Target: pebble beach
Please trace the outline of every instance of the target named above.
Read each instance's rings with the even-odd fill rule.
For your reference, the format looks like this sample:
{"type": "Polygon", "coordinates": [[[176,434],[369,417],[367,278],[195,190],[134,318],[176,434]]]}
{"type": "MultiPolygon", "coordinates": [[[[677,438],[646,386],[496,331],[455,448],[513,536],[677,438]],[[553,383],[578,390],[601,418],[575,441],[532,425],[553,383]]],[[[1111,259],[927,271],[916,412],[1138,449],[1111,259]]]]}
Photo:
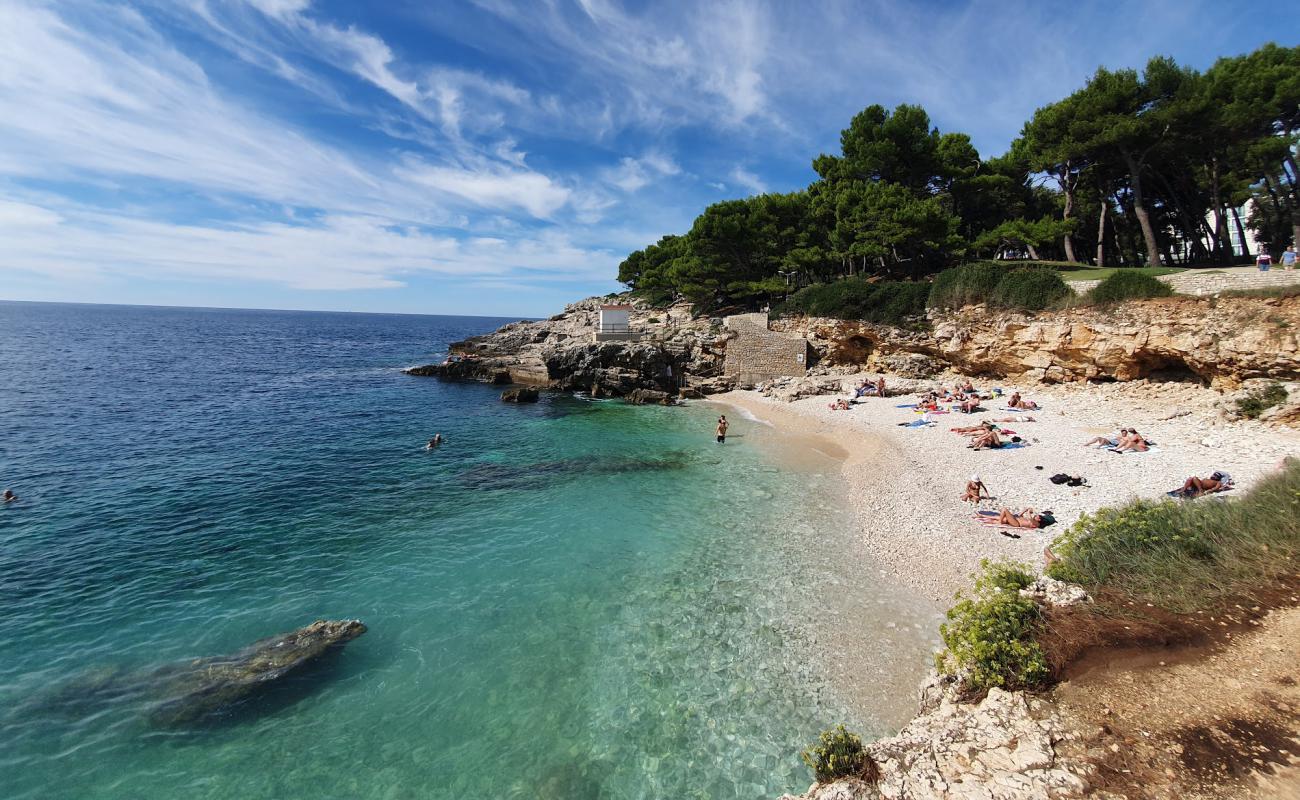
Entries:
{"type": "MultiPolygon", "coordinates": [[[[863,399],[846,412],[828,407],[841,394],[808,397],[786,403],[752,391],[733,391],[710,399],[741,410],[743,415],[794,432],[831,439],[848,452],[841,469],[864,547],[897,581],[931,599],[944,602],[967,584],[982,559],[1011,559],[1042,567],[1045,547],[1084,514],[1136,498],[1161,498],[1191,475],[1206,476],[1217,469],[1232,474],[1238,495],[1277,467],[1284,457],[1300,455],[1300,432],[1247,421],[1228,421],[1218,409],[1219,393],[1190,384],[1133,382],[1089,385],[995,385],[1007,395],[1016,390],[1043,407],[1039,412],[997,411],[998,400],[985,402],[985,412],[939,414],[928,427],[899,427],[919,419],[916,409],[900,407],[917,402],[915,394],[863,399]],[[978,475],[994,497],[978,507],[1050,510],[1058,521],[1045,529],[1002,533],[974,520],[975,505],[958,500],[970,475],[978,475]],[[967,438],[949,429],[1012,416],[1030,415],[1034,421],[999,423],[1023,438],[1025,447],[971,451],[967,438]],[[1097,435],[1112,435],[1119,427],[1133,427],[1158,446],[1151,452],[1121,454],[1083,444],[1097,435]],[[1084,476],[1087,486],[1054,485],[1048,478],[1057,473],[1084,476]]],[[[937,377],[933,385],[954,385],[956,376],[937,377]]],[[[866,376],[845,376],[846,387],[866,376]]],[[[994,387],[977,381],[979,390],[994,387]]]]}

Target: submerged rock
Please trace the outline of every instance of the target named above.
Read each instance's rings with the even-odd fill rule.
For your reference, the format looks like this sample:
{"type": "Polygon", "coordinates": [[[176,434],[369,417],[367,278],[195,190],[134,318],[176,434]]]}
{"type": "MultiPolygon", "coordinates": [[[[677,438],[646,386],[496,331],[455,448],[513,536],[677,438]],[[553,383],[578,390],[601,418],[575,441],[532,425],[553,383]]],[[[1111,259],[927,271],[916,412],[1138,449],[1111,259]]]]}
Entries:
{"type": "Polygon", "coordinates": [[[161,727],[172,727],[194,721],[234,704],[264,689],[336,648],[365,633],[368,628],[358,620],[321,620],[299,629],[257,641],[232,655],[198,659],[159,670],[153,675],[160,680],[156,688],[161,700],[150,713],[150,722],[161,727]]]}
{"type": "Polygon", "coordinates": [[[502,402],[517,403],[530,403],[537,402],[539,398],[539,393],[537,389],[530,387],[519,387],[503,391],[500,397],[502,402]]]}

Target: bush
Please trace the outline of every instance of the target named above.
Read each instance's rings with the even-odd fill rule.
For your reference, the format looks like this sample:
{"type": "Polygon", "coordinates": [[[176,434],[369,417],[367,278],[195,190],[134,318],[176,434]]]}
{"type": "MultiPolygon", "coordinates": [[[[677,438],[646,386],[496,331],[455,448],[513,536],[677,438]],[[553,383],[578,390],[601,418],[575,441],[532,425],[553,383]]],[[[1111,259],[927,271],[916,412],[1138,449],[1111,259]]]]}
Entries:
{"type": "Polygon", "coordinates": [[[1035,602],[1018,594],[1019,589],[1026,587],[1035,580],[1024,565],[1008,563],[991,563],[986,560],[981,563],[983,573],[976,581],[972,597],[958,596],[958,601],[947,613],[948,622],[941,625],[940,632],[945,648],[936,659],[938,670],[948,674],[964,673],[967,687],[981,693],[993,687],[1008,689],[1039,687],[1048,679],[1050,672],[1044,652],[1034,638],[1041,625],[1040,612],[1035,602]]]}
{"type": "Polygon", "coordinates": [[[791,295],[788,300],[777,307],[776,312],[783,315],[798,314],[856,320],[895,325],[905,325],[924,315],[929,286],[923,283],[901,282],[887,282],[872,283],[859,279],[849,279],[832,283],[815,285],[803,288],[791,295]]]}
{"type": "Polygon", "coordinates": [[[857,777],[873,785],[879,780],[879,770],[874,760],[864,747],[860,737],[847,731],[842,724],[834,729],[822,732],[818,743],[801,752],[801,758],[814,771],[816,780],[820,783],[826,783],[840,778],[857,777]]]}
{"type": "Polygon", "coordinates": [[[1174,292],[1170,285],[1150,275],[1121,269],[1104,279],[1088,293],[1088,299],[1094,303],[1110,303],[1124,300],[1170,296],[1174,292]]]}
{"type": "Polygon", "coordinates": [[[938,274],[931,285],[928,298],[928,307],[951,309],[988,302],[999,282],[1008,271],[1005,267],[993,262],[977,262],[942,271],[938,274]]]}
{"type": "Polygon", "coordinates": [[[1056,270],[1043,268],[1017,269],[1005,274],[995,288],[990,299],[990,305],[1026,311],[1038,311],[1049,307],[1073,293],[1056,270]]]}
{"type": "Polygon", "coordinates": [[[1091,590],[1110,589],[1175,613],[1188,613],[1237,603],[1279,578],[1295,575],[1300,554],[1300,461],[1290,458],[1282,472],[1264,480],[1247,495],[1218,502],[1198,501],[1183,502],[1138,500],[1122,507],[1104,509],[1082,518],[1051,545],[1056,559],[1046,571],[1051,577],[1080,584],[1091,590]]]}
{"type": "Polygon", "coordinates": [[[1239,414],[1245,418],[1256,419],[1265,411],[1286,401],[1288,396],[1287,390],[1280,383],[1274,383],[1235,401],[1239,414]]]}

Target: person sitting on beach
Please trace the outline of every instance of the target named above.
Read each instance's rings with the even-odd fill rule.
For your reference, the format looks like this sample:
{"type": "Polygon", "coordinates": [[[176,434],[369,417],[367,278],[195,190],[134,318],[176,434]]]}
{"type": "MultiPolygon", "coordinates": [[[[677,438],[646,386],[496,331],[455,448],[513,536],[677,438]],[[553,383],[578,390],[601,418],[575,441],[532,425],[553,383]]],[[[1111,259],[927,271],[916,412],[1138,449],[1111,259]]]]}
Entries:
{"type": "Polygon", "coordinates": [[[841,398],[828,405],[831,410],[850,410],[850,405],[848,400],[841,398]]]}
{"type": "Polygon", "coordinates": [[[1007,403],[1007,407],[1020,410],[1038,410],[1038,405],[1033,401],[1023,400],[1018,390],[1012,394],[1010,399],[1007,403]]]}
{"type": "Polygon", "coordinates": [[[964,413],[973,413],[980,409],[980,400],[978,397],[970,396],[962,400],[960,404],[960,410],[964,413]]]}
{"type": "Polygon", "coordinates": [[[1171,493],[1178,496],[1188,498],[1195,498],[1207,494],[1225,490],[1233,485],[1233,479],[1229,474],[1219,471],[1215,471],[1207,478],[1202,479],[1194,476],[1188,478],[1181,488],[1171,493]]]}
{"type": "Polygon", "coordinates": [[[987,488],[982,482],[977,474],[971,475],[961,499],[964,502],[969,502],[978,503],[983,499],[992,499],[991,493],[988,492],[987,488]]]}
{"type": "Polygon", "coordinates": [[[1050,519],[1050,515],[1037,513],[1031,508],[1026,508],[1017,514],[1006,508],[999,510],[998,524],[1011,527],[1036,529],[1046,527],[1050,519]]]}
{"type": "Polygon", "coordinates": [[[1149,450],[1149,443],[1134,429],[1128,428],[1117,444],[1111,449],[1121,452],[1145,452],[1149,450]]]}
{"type": "Polygon", "coordinates": [[[992,449],[1001,448],[1005,443],[998,437],[998,429],[995,427],[991,427],[983,433],[973,437],[970,447],[975,450],[984,449],[992,449]]]}
{"type": "Polygon", "coordinates": [[[969,394],[974,394],[975,390],[970,379],[968,378],[958,385],[959,390],[969,394]]]}
{"type": "Polygon", "coordinates": [[[2,499],[4,503],[11,503],[17,501],[18,498],[11,489],[6,489],[3,494],[2,499]]]}

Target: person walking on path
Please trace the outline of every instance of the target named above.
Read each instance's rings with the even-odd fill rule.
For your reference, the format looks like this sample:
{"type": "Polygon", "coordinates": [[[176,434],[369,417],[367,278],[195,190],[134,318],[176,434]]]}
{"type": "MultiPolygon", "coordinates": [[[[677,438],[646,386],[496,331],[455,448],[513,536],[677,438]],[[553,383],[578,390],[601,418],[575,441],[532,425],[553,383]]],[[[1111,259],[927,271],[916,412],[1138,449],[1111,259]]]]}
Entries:
{"type": "Polygon", "coordinates": [[[725,415],[721,415],[718,420],[716,431],[716,441],[719,443],[724,443],[729,425],[725,415]]]}
{"type": "Polygon", "coordinates": [[[1294,246],[1289,246],[1282,255],[1281,260],[1282,265],[1285,270],[1293,270],[1295,267],[1297,256],[1294,246]]]}
{"type": "Polygon", "coordinates": [[[1264,272],[1269,271],[1271,264],[1271,255],[1262,249],[1257,258],[1257,266],[1259,271],[1264,272]]]}

